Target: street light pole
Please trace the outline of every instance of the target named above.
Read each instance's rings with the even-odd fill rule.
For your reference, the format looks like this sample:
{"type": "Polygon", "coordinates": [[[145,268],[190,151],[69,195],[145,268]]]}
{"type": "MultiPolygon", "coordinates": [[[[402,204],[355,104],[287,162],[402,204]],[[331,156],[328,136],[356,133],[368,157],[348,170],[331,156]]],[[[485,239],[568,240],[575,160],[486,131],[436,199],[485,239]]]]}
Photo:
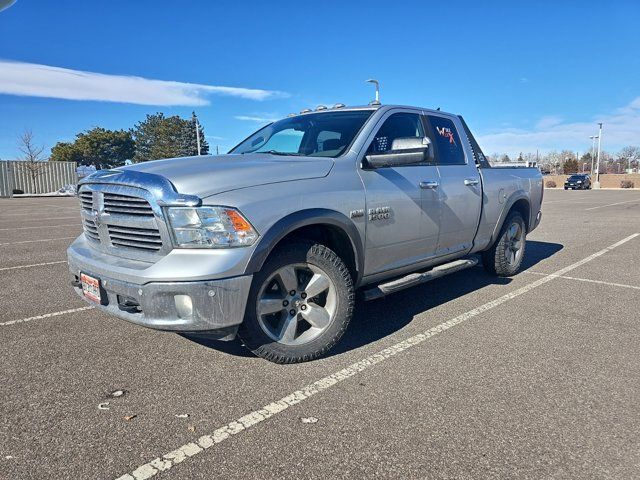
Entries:
{"type": "Polygon", "coordinates": [[[596,169],[596,181],[594,184],[594,188],[598,189],[600,188],[599,175],[600,158],[601,154],[601,145],[602,129],[603,123],[599,123],[598,148],[597,156],[596,169]]]}
{"type": "Polygon", "coordinates": [[[201,147],[199,131],[199,123],[197,118],[194,112],[195,125],[195,129],[197,144],[197,153],[199,157],[201,154],[201,147]]]}
{"type": "Polygon", "coordinates": [[[591,159],[591,167],[590,174],[593,175],[594,164],[595,158],[595,139],[599,137],[597,136],[591,136],[588,138],[592,139],[591,159]]]}

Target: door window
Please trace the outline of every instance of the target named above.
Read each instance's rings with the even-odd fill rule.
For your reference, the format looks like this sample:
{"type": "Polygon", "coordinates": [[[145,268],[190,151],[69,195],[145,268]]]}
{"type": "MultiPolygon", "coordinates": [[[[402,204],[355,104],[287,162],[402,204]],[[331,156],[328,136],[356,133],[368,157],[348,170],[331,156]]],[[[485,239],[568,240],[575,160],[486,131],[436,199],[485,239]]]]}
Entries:
{"type": "Polygon", "coordinates": [[[393,141],[398,138],[404,138],[409,137],[422,138],[425,136],[423,126],[419,115],[408,113],[395,113],[388,117],[379,129],[368,149],[366,153],[389,153],[392,149],[393,141]]]}
{"type": "Polygon", "coordinates": [[[462,165],[466,164],[464,150],[454,124],[450,119],[442,117],[429,115],[428,119],[431,125],[435,139],[436,147],[436,156],[438,165],[462,165]]]}

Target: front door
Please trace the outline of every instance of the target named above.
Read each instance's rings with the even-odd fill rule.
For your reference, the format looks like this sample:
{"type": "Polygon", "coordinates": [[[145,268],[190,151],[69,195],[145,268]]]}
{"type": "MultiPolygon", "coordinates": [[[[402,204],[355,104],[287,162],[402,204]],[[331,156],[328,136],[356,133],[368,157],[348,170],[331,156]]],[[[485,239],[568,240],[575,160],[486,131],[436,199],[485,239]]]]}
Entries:
{"type": "MultiPolygon", "coordinates": [[[[417,164],[403,166],[360,170],[366,194],[366,242],[365,275],[370,275],[412,264],[434,255],[437,246],[440,212],[437,189],[424,188],[425,184],[431,182],[436,184],[440,181],[436,165],[417,164]],[[430,195],[433,202],[428,201],[430,195]]],[[[425,137],[424,126],[418,113],[397,109],[389,112],[383,118],[377,131],[373,133],[366,154],[390,152],[395,138],[414,137],[425,137]]]]}

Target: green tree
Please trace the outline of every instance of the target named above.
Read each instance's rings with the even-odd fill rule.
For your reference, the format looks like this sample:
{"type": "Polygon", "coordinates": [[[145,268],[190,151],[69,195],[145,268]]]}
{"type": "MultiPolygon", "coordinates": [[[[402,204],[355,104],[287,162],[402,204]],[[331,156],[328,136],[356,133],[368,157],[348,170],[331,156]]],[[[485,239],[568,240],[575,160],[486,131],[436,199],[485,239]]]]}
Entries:
{"type": "Polygon", "coordinates": [[[569,158],[564,162],[563,166],[563,170],[564,174],[570,174],[577,173],[579,168],[578,161],[574,158],[569,158]]]}
{"type": "Polygon", "coordinates": [[[59,161],[82,163],[82,155],[80,151],[76,146],[75,142],[71,143],[65,142],[58,142],[51,150],[50,161],[59,161]]]}
{"type": "Polygon", "coordinates": [[[198,155],[198,140],[196,136],[196,126],[198,132],[200,143],[200,155],[208,154],[209,150],[209,146],[205,139],[204,130],[201,124],[197,120],[195,112],[194,111],[188,125],[183,125],[181,140],[181,156],[191,156],[198,155]]]}
{"type": "Polygon", "coordinates": [[[52,148],[50,161],[74,161],[82,165],[92,165],[99,169],[116,167],[124,164],[126,160],[132,159],[135,152],[135,144],[130,132],[123,130],[109,130],[98,127],[76,135],[76,140],[72,143],[59,142],[52,148]]]}
{"type": "MultiPolygon", "coordinates": [[[[186,120],[178,116],[165,117],[163,113],[157,113],[153,115],[148,115],[144,121],[137,123],[132,131],[136,144],[136,149],[133,161],[139,162],[158,159],[191,156],[197,155],[196,118],[194,113],[190,119],[186,120]]],[[[200,124],[198,129],[201,145],[200,151],[203,155],[208,153],[209,147],[205,139],[203,129],[200,124]]]]}
{"type": "Polygon", "coordinates": [[[590,152],[585,152],[580,158],[579,164],[581,168],[584,167],[584,171],[588,171],[591,172],[591,169],[592,157],[590,152]]]}

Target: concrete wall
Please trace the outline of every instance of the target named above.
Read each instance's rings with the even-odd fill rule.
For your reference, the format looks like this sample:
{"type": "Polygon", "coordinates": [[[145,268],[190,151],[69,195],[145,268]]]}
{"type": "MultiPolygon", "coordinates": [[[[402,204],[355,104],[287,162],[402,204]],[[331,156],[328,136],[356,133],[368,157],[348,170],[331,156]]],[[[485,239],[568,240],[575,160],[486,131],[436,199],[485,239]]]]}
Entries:
{"type": "MultiPolygon", "coordinates": [[[[601,188],[620,188],[621,181],[628,180],[634,182],[634,189],[640,189],[640,174],[600,174],[600,180],[601,188]]],[[[569,175],[545,175],[544,177],[545,189],[548,181],[552,180],[556,182],[557,188],[564,188],[564,182],[569,175]]],[[[595,177],[592,177],[592,182],[595,182],[595,177]]]]}
{"type": "Polygon", "coordinates": [[[76,171],[77,166],[75,162],[36,162],[34,166],[30,166],[29,162],[13,161],[0,161],[0,197],[11,197],[13,189],[19,189],[27,193],[37,194],[55,192],[65,185],[74,184],[78,183],[78,177],[76,171]],[[35,175],[31,174],[35,171],[35,175]]]}

